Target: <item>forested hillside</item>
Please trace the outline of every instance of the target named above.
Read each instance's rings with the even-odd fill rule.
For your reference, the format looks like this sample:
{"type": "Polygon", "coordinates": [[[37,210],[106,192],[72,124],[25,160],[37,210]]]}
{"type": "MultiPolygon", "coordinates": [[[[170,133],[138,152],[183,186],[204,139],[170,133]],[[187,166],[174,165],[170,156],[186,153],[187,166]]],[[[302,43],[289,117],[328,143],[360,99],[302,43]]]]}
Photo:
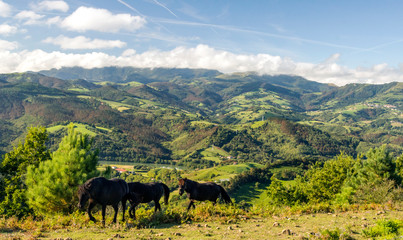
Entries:
{"type": "MultiPolygon", "coordinates": [[[[83,129],[94,136],[96,146],[100,151],[100,160],[117,161],[171,163],[198,166],[203,165],[212,166],[226,159],[231,159],[241,162],[251,162],[267,163],[300,159],[325,160],[334,157],[342,151],[355,156],[370,149],[386,143],[393,152],[401,153],[403,142],[402,132],[403,84],[397,82],[381,85],[353,84],[337,87],[310,81],[298,76],[276,75],[257,75],[253,73],[223,74],[217,71],[198,69],[144,69],[111,67],[99,69],[65,68],[33,73],[0,74],[0,149],[1,153],[8,151],[23,137],[26,127],[34,125],[42,125],[48,128],[51,135],[58,139],[63,135],[69,122],[80,123],[83,129]]],[[[54,139],[52,149],[59,143],[54,139]]]]}

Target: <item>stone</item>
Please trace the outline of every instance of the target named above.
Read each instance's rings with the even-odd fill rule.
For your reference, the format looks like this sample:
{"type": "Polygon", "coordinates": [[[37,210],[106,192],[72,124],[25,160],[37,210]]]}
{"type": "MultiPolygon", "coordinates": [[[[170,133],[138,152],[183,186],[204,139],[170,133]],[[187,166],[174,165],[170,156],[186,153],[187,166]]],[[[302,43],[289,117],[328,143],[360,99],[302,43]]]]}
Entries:
{"type": "Polygon", "coordinates": [[[283,230],[282,230],[281,234],[286,235],[291,235],[292,233],[290,229],[285,229],[283,230]]]}

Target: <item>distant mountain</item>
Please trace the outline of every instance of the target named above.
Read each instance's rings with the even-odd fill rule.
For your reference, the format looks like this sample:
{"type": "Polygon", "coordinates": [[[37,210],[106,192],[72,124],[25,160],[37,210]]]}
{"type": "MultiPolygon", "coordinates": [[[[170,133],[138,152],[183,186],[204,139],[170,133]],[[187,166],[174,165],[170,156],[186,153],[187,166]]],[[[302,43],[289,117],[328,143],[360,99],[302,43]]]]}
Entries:
{"type": "Polygon", "coordinates": [[[215,92],[213,88],[209,90],[204,87],[198,84],[192,85],[179,84],[171,82],[156,82],[149,85],[161,91],[166,92],[170,94],[175,96],[182,101],[188,103],[197,102],[211,107],[223,101],[222,96],[215,92]]]}
{"type": "Polygon", "coordinates": [[[310,102],[310,106],[319,109],[337,108],[346,106],[358,103],[371,102],[382,104],[390,104],[395,105],[403,111],[403,83],[391,82],[393,83],[389,83],[380,85],[360,84],[349,84],[338,88],[334,88],[330,90],[325,91],[315,99],[310,102]]]}
{"type": "Polygon", "coordinates": [[[224,75],[220,76],[220,80],[221,79],[235,83],[256,82],[271,84],[272,86],[276,86],[290,90],[302,94],[310,93],[315,92],[320,92],[330,90],[336,88],[336,87],[330,85],[308,80],[304,78],[299,76],[285,75],[259,75],[252,73],[241,73],[243,74],[238,74],[224,75]]]}
{"type": "Polygon", "coordinates": [[[213,70],[195,69],[197,70],[189,69],[175,69],[157,68],[153,69],[147,68],[119,67],[106,67],[102,68],[86,69],[78,67],[73,67],[69,68],[53,69],[39,72],[45,75],[66,80],[79,79],[83,79],[96,82],[103,82],[103,81],[119,83],[132,82],[134,81],[142,83],[147,83],[159,81],[169,81],[176,78],[185,79],[189,79],[203,77],[213,77],[221,74],[217,71],[213,70]]]}
{"type": "Polygon", "coordinates": [[[143,99],[152,101],[157,103],[161,103],[163,105],[186,110],[191,110],[196,111],[196,108],[192,107],[185,102],[181,101],[178,97],[172,94],[167,91],[157,89],[151,86],[145,85],[141,85],[139,86],[133,87],[125,91],[140,99],[143,99]]]}
{"type": "Polygon", "coordinates": [[[0,83],[35,83],[45,87],[60,89],[66,90],[74,88],[91,89],[95,89],[101,86],[94,84],[82,79],[78,79],[71,81],[66,81],[58,78],[52,77],[47,76],[39,73],[13,73],[11,74],[0,74],[0,83]]]}
{"type": "MultiPolygon", "coordinates": [[[[194,69],[168,69],[164,68],[148,69],[108,67],[95,69],[71,68],[54,69],[37,73],[0,74],[0,152],[10,148],[12,140],[22,136],[26,126],[36,125],[53,126],[57,129],[69,122],[80,123],[95,136],[95,144],[100,150],[102,160],[170,163],[173,159],[183,162],[196,162],[200,164],[208,162],[212,153],[209,149],[212,145],[218,146],[231,155],[243,160],[260,162],[298,158],[327,159],[342,151],[355,154],[383,144],[388,144],[393,151],[403,152],[402,126],[403,83],[392,83],[380,85],[362,84],[351,84],[341,87],[337,87],[308,80],[298,76],[280,75],[259,75],[252,73],[224,74],[214,70],[194,69]]],[[[62,132],[52,132],[52,137],[60,139],[62,132]]]]}
{"type": "Polygon", "coordinates": [[[79,88],[86,89],[90,90],[99,88],[102,87],[98,85],[88,81],[81,79],[75,79],[77,80],[72,80],[71,83],[72,84],[71,88],[79,88]]]}
{"type": "Polygon", "coordinates": [[[57,78],[51,77],[36,73],[15,73],[11,74],[0,74],[0,79],[9,83],[37,83],[43,86],[53,88],[62,89],[66,89],[70,84],[70,83],[57,78]]]}

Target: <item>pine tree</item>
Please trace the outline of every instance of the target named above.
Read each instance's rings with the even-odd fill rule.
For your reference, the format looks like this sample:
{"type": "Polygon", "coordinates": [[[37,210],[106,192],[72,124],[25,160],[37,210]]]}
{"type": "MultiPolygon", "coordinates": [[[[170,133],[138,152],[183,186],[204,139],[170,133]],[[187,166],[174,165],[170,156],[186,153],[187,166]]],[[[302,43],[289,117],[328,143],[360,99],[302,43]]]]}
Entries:
{"type": "Polygon", "coordinates": [[[0,215],[8,217],[13,216],[22,217],[32,212],[28,206],[25,194],[26,188],[24,181],[25,176],[28,166],[37,167],[39,163],[50,159],[50,153],[46,146],[47,139],[49,138],[45,127],[30,127],[28,131],[24,144],[20,143],[11,152],[6,154],[0,166],[0,172],[2,177],[0,187],[0,215]]]}
{"type": "Polygon", "coordinates": [[[70,124],[67,135],[62,140],[57,151],[52,154],[52,160],[40,163],[37,168],[33,167],[28,168],[26,183],[28,187],[27,195],[29,205],[41,214],[51,214],[57,212],[72,212],[76,201],[76,193],[78,186],[87,180],[99,174],[96,168],[98,157],[97,159],[98,152],[92,149],[92,140],[89,136],[75,131],[73,124],[70,124]]]}

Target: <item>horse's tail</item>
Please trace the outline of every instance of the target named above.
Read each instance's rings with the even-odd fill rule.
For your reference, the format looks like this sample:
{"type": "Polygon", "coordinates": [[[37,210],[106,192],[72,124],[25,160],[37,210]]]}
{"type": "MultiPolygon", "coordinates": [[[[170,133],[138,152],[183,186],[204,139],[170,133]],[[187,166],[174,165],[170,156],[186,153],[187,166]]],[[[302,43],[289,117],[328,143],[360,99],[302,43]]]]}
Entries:
{"type": "Polygon", "coordinates": [[[167,206],[169,198],[170,192],[170,188],[169,190],[168,186],[163,183],[161,183],[162,186],[164,190],[164,201],[167,206]]]}
{"type": "Polygon", "coordinates": [[[224,203],[232,203],[232,201],[230,197],[223,187],[219,185],[218,185],[220,189],[222,199],[226,202],[224,203]]]}

